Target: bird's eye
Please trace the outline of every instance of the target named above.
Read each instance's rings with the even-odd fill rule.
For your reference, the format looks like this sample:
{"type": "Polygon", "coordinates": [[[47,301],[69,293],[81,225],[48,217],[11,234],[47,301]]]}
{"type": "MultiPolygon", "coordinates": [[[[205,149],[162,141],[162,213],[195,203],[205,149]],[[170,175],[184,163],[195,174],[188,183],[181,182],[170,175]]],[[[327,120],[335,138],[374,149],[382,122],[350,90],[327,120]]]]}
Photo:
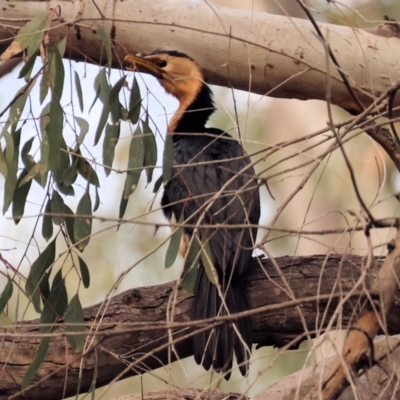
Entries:
{"type": "Polygon", "coordinates": [[[167,61],[163,60],[157,60],[156,65],[161,68],[163,68],[167,65],[167,61]]]}

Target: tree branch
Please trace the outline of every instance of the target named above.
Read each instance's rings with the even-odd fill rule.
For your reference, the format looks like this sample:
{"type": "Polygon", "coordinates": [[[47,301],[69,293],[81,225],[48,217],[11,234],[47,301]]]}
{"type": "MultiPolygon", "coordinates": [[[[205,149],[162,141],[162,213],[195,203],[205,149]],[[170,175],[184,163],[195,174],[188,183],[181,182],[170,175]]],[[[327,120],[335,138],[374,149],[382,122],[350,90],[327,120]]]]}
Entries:
{"type": "MultiPolygon", "coordinates": [[[[110,36],[114,50],[113,66],[121,68],[121,61],[127,53],[148,52],[160,47],[160,37],[165,47],[178,49],[192,55],[204,69],[210,83],[282,98],[315,99],[326,100],[326,65],[324,44],[316,36],[310,22],[300,19],[277,16],[265,13],[241,11],[220,7],[211,7],[204,3],[182,3],[178,9],[175,4],[159,0],[155,1],[137,0],[134,7],[128,2],[108,2],[101,0],[94,2],[85,0],[79,3],[67,2],[62,5],[61,18],[54,22],[50,35],[68,36],[66,56],[74,60],[104,64],[106,56],[101,40],[95,35],[98,23],[102,25],[110,36]]],[[[322,32],[330,31],[330,47],[356,95],[366,108],[375,98],[390,88],[393,82],[400,78],[400,61],[394,56],[400,53],[400,43],[395,33],[390,37],[375,35],[356,28],[319,23],[319,27],[322,32]]],[[[0,19],[0,53],[14,36],[10,25],[17,27],[23,25],[27,19],[36,17],[39,11],[46,11],[57,6],[60,2],[52,1],[41,2],[33,1],[15,2],[11,8],[8,1],[0,0],[0,7],[6,11],[0,19]]],[[[351,112],[359,112],[359,107],[351,97],[336,68],[332,64],[332,85],[331,102],[351,112]]],[[[400,95],[394,99],[393,107],[400,106],[400,95]]]]}
{"type": "MultiPolygon", "coordinates": [[[[193,323],[189,322],[192,296],[178,290],[173,301],[169,303],[170,297],[174,294],[175,282],[157,286],[133,289],[114,297],[108,305],[99,304],[84,310],[88,333],[90,328],[92,342],[83,356],[82,366],[83,370],[80,392],[88,391],[91,386],[94,372],[97,367],[96,387],[106,385],[120,372],[125,377],[157,368],[168,362],[171,353],[167,333],[169,327],[174,341],[176,353],[181,359],[192,355],[192,340],[188,336],[193,330],[193,323]],[[130,370],[118,356],[132,351],[130,370]],[[174,307],[173,322],[167,323],[167,310],[171,303],[174,307]],[[192,325],[190,329],[182,330],[185,326],[192,325]]],[[[362,270],[361,266],[363,261],[361,257],[347,255],[343,256],[281,257],[276,259],[284,278],[290,282],[294,295],[293,299],[288,298],[281,278],[269,259],[253,259],[252,272],[248,278],[247,289],[253,319],[254,341],[263,345],[275,345],[280,347],[297,343],[305,337],[303,324],[295,306],[302,303],[301,299],[308,298],[308,302],[303,302],[301,309],[310,336],[322,331],[331,320],[342,296],[351,291],[360,293],[363,285],[354,286],[362,270]],[[316,319],[316,315],[324,316],[316,319]]],[[[81,366],[81,354],[72,354],[65,339],[64,326],[60,323],[54,334],[47,355],[27,393],[29,399],[58,398],[75,394],[81,366]],[[34,385],[42,379],[46,384],[34,385]]],[[[22,377],[31,363],[41,337],[38,320],[21,323],[14,333],[7,330],[3,337],[3,345],[0,349],[0,394],[0,400],[21,391],[22,377]]],[[[342,329],[348,327],[354,317],[354,309],[358,303],[358,296],[340,307],[342,329]]],[[[399,311],[400,304],[395,304],[387,319],[389,333],[400,333],[399,311]]],[[[377,267],[368,273],[373,274],[377,267]]]]}

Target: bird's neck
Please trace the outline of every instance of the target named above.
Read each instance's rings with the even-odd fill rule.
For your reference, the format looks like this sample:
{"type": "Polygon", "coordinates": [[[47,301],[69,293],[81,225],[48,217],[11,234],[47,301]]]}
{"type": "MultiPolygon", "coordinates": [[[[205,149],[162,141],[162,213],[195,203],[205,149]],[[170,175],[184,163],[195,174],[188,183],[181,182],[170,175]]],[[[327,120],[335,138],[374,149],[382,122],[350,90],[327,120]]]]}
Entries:
{"type": "MultiPolygon", "coordinates": [[[[210,116],[216,109],[212,97],[212,93],[207,85],[203,84],[200,88],[199,92],[192,98],[188,98],[181,100],[178,110],[176,111],[169,124],[169,132],[185,133],[189,134],[198,133],[203,133],[206,124],[210,116]]],[[[177,140],[183,135],[176,135],[173,140],[177,140]]]]}

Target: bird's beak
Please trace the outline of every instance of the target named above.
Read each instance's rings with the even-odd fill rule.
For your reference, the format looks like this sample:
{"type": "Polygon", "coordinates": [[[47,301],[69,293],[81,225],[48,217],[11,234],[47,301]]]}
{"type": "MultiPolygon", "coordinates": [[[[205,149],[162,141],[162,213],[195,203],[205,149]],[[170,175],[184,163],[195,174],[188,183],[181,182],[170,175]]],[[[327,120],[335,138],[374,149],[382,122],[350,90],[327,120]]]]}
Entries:
{"type": "Polygon", "coordinates": [[[137,71],[151,74],[157,78],[162,79],[164,76],[164,70],[159,67],[151,61],[141,57],[133,55],[127,55],[124,59],[124,69],[131,71],[137,71]]]}

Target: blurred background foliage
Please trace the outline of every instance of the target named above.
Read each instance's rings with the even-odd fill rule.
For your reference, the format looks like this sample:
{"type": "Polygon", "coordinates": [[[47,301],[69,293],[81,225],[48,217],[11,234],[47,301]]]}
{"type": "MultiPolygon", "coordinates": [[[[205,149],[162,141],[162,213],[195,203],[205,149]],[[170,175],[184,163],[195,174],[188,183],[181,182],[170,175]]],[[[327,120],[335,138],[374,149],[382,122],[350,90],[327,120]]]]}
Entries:
{"type": "MultiPolygon", "coordinates": [[[[130,198],[122,226],[117,229],[120,196],[124,186],[124,174],[112,172],[107,179],[100,164],[95,167],[100,181],[99,195],[101,202],[96,214],[102,218],[93,220],[93,237],[82,255],[90,270],[91,283],[89,288],[78,287],[79,280],[76,272],[64,264],[61,256],[53,270],[53,275],[62,266],[70,299],[78,290],[83,307],[102,301],[108,292],[119,293],[129,288],[163,283],[179,278],[182,262],[179,258],[171,269],[165,270],[164,261],[167,244],[154,251],[171,234],[168,227],[155,228],[165,221],[159,207],[160,195],[154,195],[152,191],[154,182],[162,172],[159,167],[155,170],[152,184],[146,185],[143,172],[137,189],[130,198]],[[134,267],[116,287],[115,284],[119,276],[130,267],[134,267]],[[154,201],[153,212],[149,208],[154,201]]],[[[235,136],[239,133],[248,154],[313,133],[326,126],[328,120],[327,105],[323,102],[273,99],[225,88],[213,87],[218,110],[212,117],[209,124],[226,130],[235,136]]],[[[301,368],[306,358],[309,344],[303,343],[299,350],[281,354],[280,350],[264,347],[254,352],[250,376],[245,379],[235,372],[229,382],[219,380],[219,376],[206,372],[190,358],[139,377],[134,377],[97,390],[96,398],[110,399],[114,397],[135,392],[161,389],[170,383],[183,387],[217,387],[230,392],[242,392],[249,388],[248,394],[253,395],[280,378],[301,368]]],[[[351,226],[352,219],[347,210],[360,211],[342,155],[337,151],[325,159],[303,189],[286,208],[276,224],[279,228],[317,230],[351,226]]],[[[351,160],[362,195],[376,217],[399,216],[398,202],[392,195],[400,190],[400,177],[381,148],[364,134],[359,134],[344,146],[351,160]]],[[[318,139],[310,139],[295,145],[283,148],[256,166],[257,171],[268,177],[268,186],[274,200],[263,187],[259,239],[263,236],[275,212],[304,176],[306,170],[294,168],[300,163],[318,156],[327,145],[323,145],[302,154],[303,150],[318,139]],[[291,154],[298,155],[282,164],[281,159],[291,154]],[[291,172],[281,174],[282,170],[293,168],[291,172]]],[[[28,199],[24,217],[16,227],[9,211],[2,219],[0,229],[0,250],[4,258],[26,277],[31,264],[46,245],[37,226],[39,210],[44,200],[44,191],[37,185],[33,185],[28,199]],[[27,246],[29,239],[33,234],[35,239],[27,246]]],[[[385,15],[400,20],[400,11],[397,0],[348,0],[340,3],[315,0],[307,0],[306,4],[313,10],[314,17],[320,21],[359,27],[372,26],[385,15]]],[[[334,252],[364,254],[366,247],[363,233],[301,236],[274,231],[269,237],[266,246],[273,255],[302,255],[334,252]]],[[[78,71],[84,93],[85,111],[82,115],[89,121],[90,129],[85,141],[86,156],[94,160],[101,159],[101,144],[91,147],[100,110],[97,103],[88,115],[87,111],[94,97],[93,78],[99,71],[99,67],[64,61],[65,73],[65,112],[70,114],[77,101],[70,79],[70,71],[78,71]]],[[[166,95],[153,78],[136,74],[143,100],[142,110],[148,110],[158,146],[158,164],[160,167],[164,135],[168,120],[178,106],[176,100],[166,95]]],[[[294,0],[212,0],[210,4],[250,9],[303,18],[303,13],[294,0]]],[[[7,309],[7,314],[11,320],[26,320],[38,317],[33,308],[19,291],[15,290],[7,309]]],[[[126,170],[129,143],[134,127],[124,122],[121,129],[121,138],[115,151],[114,170],[126,170]]],[[[0,81],[0,110],[7,105],[14,93],[19,72],[18,68],[0,81]]],[[[35,86],[27,103],[25,132],[31,128],[33,137],[36,130],[33,116],[41,113],[37,101],[39,89],[35,86]]],[[[388,240],[388,231],[383,230],[373,234],[373,242],[379,255],[383,250],[379,245],[388,240]]],[[[87,185],[82,179],[78,184],[82,191],[64,200],[74,210],[87,185]]],[[[344,121],[350,116],[343,110],[333,107],[334,122],[344,121]]],[[[57,255],[66,250],[66,245],[60,236],[57,240],[57,255]]],[[[122,71],[113,71],[110,78],[113,85],[122,75],[122,71]]],[[[0,274],[0,292],[6,283],[5,274],[0,274]]],[[[4,179],[0,176],[0,190],[4,190],[4,179]]],[[[127,80],[132,85],[133,74],[129,74],[127,80]]]]}

